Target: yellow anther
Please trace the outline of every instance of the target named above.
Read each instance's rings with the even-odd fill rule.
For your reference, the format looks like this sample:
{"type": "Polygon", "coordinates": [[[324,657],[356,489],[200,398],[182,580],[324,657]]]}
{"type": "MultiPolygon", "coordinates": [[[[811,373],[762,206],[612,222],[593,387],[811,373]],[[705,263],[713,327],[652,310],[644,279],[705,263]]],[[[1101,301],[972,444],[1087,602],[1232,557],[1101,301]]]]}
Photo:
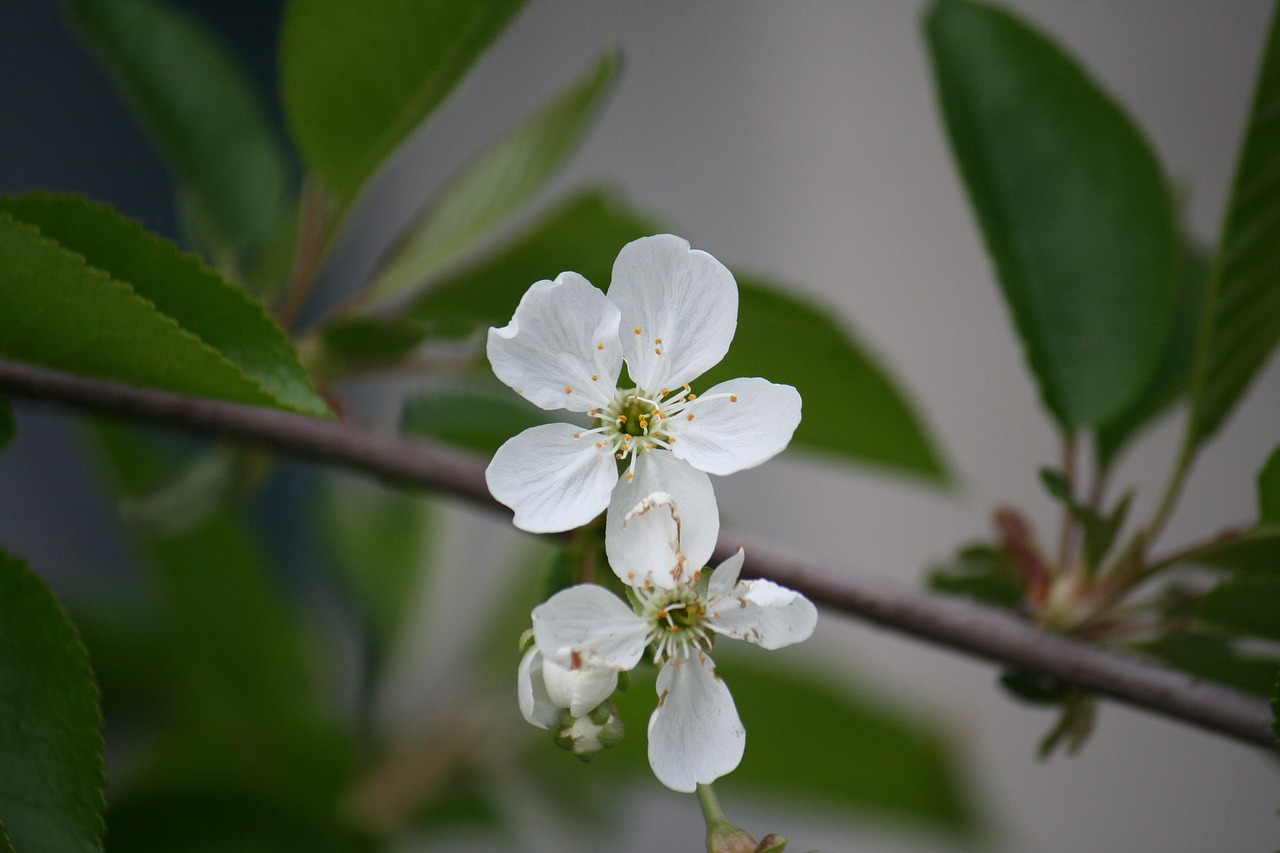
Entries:
{"type": "Polygon", "coordinates": [[[688,393],[687,395],[687,399],[691,401],[696,399],[697,395],[692,393],[688,393]]]}
{"type": "Polygon", "coordinates": [[[660,396],[663,397],[667,396],[670,393],[668,388],[663,388],[660,392],[660,396]]]}
{"type": "Polygon", "coordinates": [[[626,479],[630,480],[633,479],[634,475],[632,472],[627,472],[625,475],[626,479]]]}
{"type": "Polygon", "coordinates": [[[668,626],[669,633],[670,632],[674,632],[678,630],[679,630],[677,625],[672,624],[668,626]]]}
{"type": "Polygon", "coordinates": [[[587,412],[588,416],[594,417],[597,413],[598,409],[592,409],[587,412]]]}
{"type": "Polygon", "coordinates": [[[730,397],[730,401],[733,402],[737,402],[738,398],[736,394],[731,394],[730,397]]]}
{"type": "Polygon", "coordinates": [[[674,436],[669,436],[667,439],[668,443],[675,443],[676,439],[674,436]]]}
{"type": "Polygon", "coordinates": [[[566,385],[564,388],[565,393],[567,394],[572,392],[572,390],[571,386],[566,385]]]}
{"type": "Polygon", "coordinates": [[[615,457],[617,460],[621,460],[625,457],[623,453],[617,453],[616,452],[615,457]]]}
{"type": "Polygon", "coordinates": [[[626,415],[621,415],[617,417],[617,422],[621,424],[625,424],[628,419],[626,415]]]}
{"type": "Polygon", "coordinates": [[[600,441],[596,441],[595,446],[596,448],[600,448],[604,447],[605,443],[606,442],[600,441]]]}
{"type": "Polygon", "coordinates": [[[661,347],[655,347],[654,350],[656,355],[661,355],[662,353],[661,347]]]}
{"type": "Polygon", "coordinates": [[[692,421],[695,417],[694,413],[687,413],[686,417],[688,421],[692,421]]]}
{"type": "Polygon", "coordinates": [[[633,331],[637,335],[641,334],[643,332],[642,331],[641,327],[635,327],[633,331]]]}
{"type": "Polygon", "coordinates": [[[662,344],[664,340],[660,337],[654,339],[656,344],[662,344]]]}
{"type": "Polygon", "coordinates": [[[592,373],[591,378],[594,381],[598,381],[598,375],[592,373]]]}
{"type": "Polygon", "coordinates": [[[581,434],[576,432],[572,435],[575,440],[580,438],[581,434]]]}
{"type": "Polygon", "coordinates": [[[604,345],[601,341],[600,343],[597,343],[597,348],[598,350],[602,350],[604,349],[604,345]]]}

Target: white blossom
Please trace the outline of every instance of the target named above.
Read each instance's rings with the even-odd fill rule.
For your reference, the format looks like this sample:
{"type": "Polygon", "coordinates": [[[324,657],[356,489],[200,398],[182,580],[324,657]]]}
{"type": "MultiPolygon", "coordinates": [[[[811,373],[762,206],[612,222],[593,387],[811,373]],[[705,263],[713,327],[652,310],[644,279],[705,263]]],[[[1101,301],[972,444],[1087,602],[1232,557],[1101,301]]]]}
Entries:
{"type": "Polygon", "coordinates": [[[672,235],[656,235],[627,243],[616,258],[607,296],[573,271],[533,284],[523,296],[509,325],[489,330],[487,352],[496,376],[539,408],[582,413],[591,424],[553,423],[530,428],[502,444],[485,472],[491,494],[515,511],[514,524],[531,532],[559,532],[587,523],[612,503],[628,507],[655,490],[676,496],[687,515],[705,520],[718,514],[707,474],[723,475],[758,465],[785,449],[800,419],[801,401],[796,389],[755,377],[722,382],[697,395],[688,384],[724,358],[737,326],[738,292],[732,274],[716,259],[672,235]],[[624,362],[629,380],[621,381],[624,362]]]}
{"type": "Polygon", "coordinates": [[[544,664],[582,673],[615,673],[634,668],[648,648],[660,669],[657,680],[658,706],[650,718],[648,756],[657,779],[674,790],[692,792],[698,783],[709,783],[735,769],[742,758],[746,735],[729,691],[717,673],[710,651],[717,635],[745,640],[770,650],[808,639],[816,624],[816,609],[804,596],[766,580],[739,581],[744,555],[740,549],[705,578],[699,563],[690,562],[683,550],[684,518],[670,494],[653,493],[635,505],[623,518],[609,552],[613,570],[631,588],[632,607],[597,585],[580,585],[561,591],[533,611],[535,645],[544,664]]]}

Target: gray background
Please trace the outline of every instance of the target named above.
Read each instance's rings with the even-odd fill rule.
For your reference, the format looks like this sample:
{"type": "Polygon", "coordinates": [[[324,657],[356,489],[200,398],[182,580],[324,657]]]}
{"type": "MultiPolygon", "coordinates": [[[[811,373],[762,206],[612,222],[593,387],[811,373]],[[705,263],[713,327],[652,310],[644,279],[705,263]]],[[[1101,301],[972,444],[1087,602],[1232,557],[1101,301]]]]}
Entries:
{"type": "MultiPolygon", "coordinates": [[[[917,586],[924,566],[987,529],[992,505],[1008,501],[1025,508],[1046,538],[1058,516],[1035,480],[1036,467],[1056,462],[1055,431],[1040,410],[942,135],[920,31],[920,3],[534,2],[431,127],[413,140],[359,213],[355,241],[341,248],[329,283],[335,289],[373,261],[391,224],[402,222],[454,167],[575,76],[607,45],[622,48],[626,68],[615,98],[555,189],[590,180],[607,180],[733,269],[767,272],[826,305],[880,355],[917,402],[960,480],[951,492],[793,456],[716,483],[726,517],[743,529],[829,561],[834,571],[917,586]]],[[[827,617],[814,640],[785,659],[845,674],[946,727],[963,747],[973,797],[992,812],[1005,850],[1172,851],[1273,850],[1280,842],[1275,762],[1254,749],[1108,704],[1083,755],[1040,763],[1033,752],[1052,715],[1015,704],[994,686],[995,669],[855,623],[827,617]]],[[[1130,2],[1012,2],[1076,54],[1142,125],[1184,197],[1191,230],[1208,243],[1216,233],[1269,13],[1267,2],[1130,2]]],[[[12,29],[39,4],[0,11],[5,68],[36,68],[48,96],[84,94],[78,149],[21,80],[5,81],[4,190],[44,184],[86,190],[163,229],[172,226],[159,170],[139,139],[120,128],[118,149],[99,133],[123,120],[89,64],[73,58],[56,63],[12,29]],[[23,166],[32,146],[44,148],[45,165],[23,166]],[[63,171],[39,171],[65,152],[63,171]]],[[[49,474],[52,464],[68,464],[55,443],[59,420],[23,408],[23,439],[0,460],[0,541],[31,558],[68,586],[86,551],[64,533],[103,511],[49,474]]],[[[1255,516],[1252,478],[1280,434],[1280,371],[1274,358],[1227,427],[1201,456],[1163,544],[1170,547],[1255,516]]],[[[764,804],[739,805],[753,828],[783,830],[800,850],[946,850],[948,845],[873,823],[829,828],[764,804]]],[[[696,836],[698,820],[692,798],[669,796],[644,785],[636,795],[634,850],[668,849],[696,836]]],[[[1167,475],[1181,424],[1175,416],[1148,436],[1120,470],[1115,486],[1140,485],[1137,513],[1148,512],[1167,475]]],[[[418,692],[410,685],[390,703],[411,717],[418,692]]],[[[269,55],[270,40],[257,35],[247,49],[269,55]]],[[[112,562],[110,542],[93,550],[99,564],[112,562]]]]}

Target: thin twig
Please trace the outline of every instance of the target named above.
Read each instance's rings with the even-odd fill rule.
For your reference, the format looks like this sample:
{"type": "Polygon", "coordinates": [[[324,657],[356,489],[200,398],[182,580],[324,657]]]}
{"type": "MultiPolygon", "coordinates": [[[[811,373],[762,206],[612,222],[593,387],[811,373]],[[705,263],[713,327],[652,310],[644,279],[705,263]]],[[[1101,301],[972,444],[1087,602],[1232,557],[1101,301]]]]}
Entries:
{"type": "MultiPolygon", "coordinates": [[[[723,536],[718,551],[722,556],[746,544],[750,571],[798,590],[820,605],[1004,665],[1049,675],[1069,684],[1251,743],[1274,747],[1276,739],[1266,701],[1130,656],[1040,630],[1006,612],[969,602],[898,590],[844,577],[837,578],[812,562],[731,536],[723,536]]],[[[362,471],[401,484],[446,492],[489,508],[500,508],[486,490],[483,459],[372,431],[347,423],[121,385],[0,360],[0,393],[41,401],[58,402],[101,413],[263,445],[295,455],[362,471]]]]}

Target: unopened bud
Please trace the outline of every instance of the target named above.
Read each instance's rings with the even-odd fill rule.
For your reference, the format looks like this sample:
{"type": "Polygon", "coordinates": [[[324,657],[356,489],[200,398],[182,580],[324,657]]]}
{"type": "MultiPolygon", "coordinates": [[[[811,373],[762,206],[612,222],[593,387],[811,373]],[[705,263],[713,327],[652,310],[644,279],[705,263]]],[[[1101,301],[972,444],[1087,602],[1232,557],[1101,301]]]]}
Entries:
{"type": "Polygon", "coordinates": [[[555,739],[557,746],[572,752],[585,762],[591,760],[600,750],[614,747],[621,743],[624,735],[624,726],[611,701],[605,701],[586,715],[574,719],[566,709],[562,714],[560,727],[556,730],[555,739]]]}
{"type": "Polygon", "coordinates": [[[774,833],[770,833],[758,842],[746,831],[727,822],[718,822],[709,830],[707,845],[708,853],[783,853],[788,843],[786,839],[774,833]]]}

